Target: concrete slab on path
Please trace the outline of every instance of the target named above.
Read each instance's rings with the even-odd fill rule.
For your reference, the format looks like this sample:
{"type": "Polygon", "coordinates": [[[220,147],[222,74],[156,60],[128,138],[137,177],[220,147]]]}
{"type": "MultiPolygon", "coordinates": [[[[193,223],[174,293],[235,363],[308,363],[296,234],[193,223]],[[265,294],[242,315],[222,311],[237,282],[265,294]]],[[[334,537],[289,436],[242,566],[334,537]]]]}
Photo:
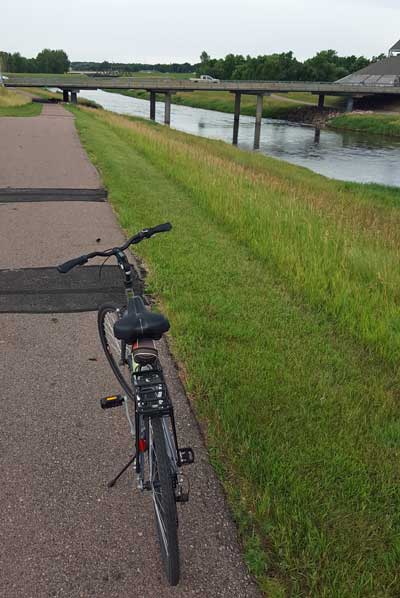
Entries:
{"type": "Polygon", "coordinates": [[[73,115],[60,105],[44,105],[40,116],[32,117],[6,117],[0,118],[0,188],[19,189],[33,189],[42,188],[59,189],[63,188],[74,189],[100,189],[102,185],[96,170],[89,160],[81,144],[75,127],[73,115]]]}
{"type": "MultiPolygon", "coordinates": [[[[86,266],[76,268],[66,274],[60,274],[56,268],[31,268],[11,270],[0,270],[0,313],[63,313],[89,311],[96,311],[102,303],[112,302],[123,306],[126,302],[120,269],[116,266],[86,266]]],[[[139,294],[143,292],[143,282],[135,275],[134,280],[135,293],[139,294]]]]}
{"type": "Polygon", "coordinates": [[[56,189],[52,188],[44,189],[32,189],[0,188],[0,203],[45,202],[78,201],[106,201],[107,193],[104,188],[94,189],[56,189]]]}
{"type": "MultiPolygon", "coordinates": [[[[40,267],[54,266],[80,255],[121,244],[124,238],[109,203],[72,202],[54,203],[44,203],[0,204],[0,269],[40,267]]],[[[132,223],[135,228],[140,229],[141,223],[132,223]]],[[[98,263],[104,261],[99,259],[98,263]]]]}

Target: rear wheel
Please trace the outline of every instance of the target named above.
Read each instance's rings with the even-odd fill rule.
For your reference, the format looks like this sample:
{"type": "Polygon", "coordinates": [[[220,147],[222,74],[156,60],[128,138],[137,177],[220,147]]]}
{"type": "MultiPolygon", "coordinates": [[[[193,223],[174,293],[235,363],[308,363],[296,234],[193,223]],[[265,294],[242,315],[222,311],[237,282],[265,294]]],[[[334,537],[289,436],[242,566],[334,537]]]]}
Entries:
{"type": "Polygon", "coordinates": [[[129,348],[114,336],[114,323],[123,315],[124,309],[113,304],[107,304],[100,306],[98,313],[98,326],[101,343],[108,361],[118,381],[126,393],[132,395],[131,379],[131,375],[127,360],[129,348]]]}
{"type": "Polygon", "coordinates": [[[177,529],[177,516],[172,465],[167,451],[165,438],[161,418],[157,417],[150,420],[150,445],[149,457],[151,461],[151,481],[156,524],[164,569],[168,580],[171,585],[178,585],[180,573],[179,560],[179,553],[177,529]]]}

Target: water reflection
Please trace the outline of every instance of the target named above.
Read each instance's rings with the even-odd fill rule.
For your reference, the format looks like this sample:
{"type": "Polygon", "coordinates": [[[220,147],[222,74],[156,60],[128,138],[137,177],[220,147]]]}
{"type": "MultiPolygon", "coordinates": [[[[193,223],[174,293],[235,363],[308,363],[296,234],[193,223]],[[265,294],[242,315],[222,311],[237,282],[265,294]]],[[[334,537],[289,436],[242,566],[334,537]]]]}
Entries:
{"type": "MultiPolygon", "coordinates": [[[[268,119],[263,119],[261,133],[260,152],[272,156],[303,166],[329,177],[344,180],[363,182],[372,182],[400,187],[400,170],[398,166],[400,158],[400,141],[357,133],[340,132],[293,123],[268,119]]],[[[171,114],[171,127],[200,136],[232,142],[233,124],[233,114],[229,114],[173,104],[171,114]]],[[[149,118],[149,101],[133,98],[103,91],[82,90],[80,95],[97,102],[107,109],[119,113],[149,118]]],[[[252,151],[254,135],[254,118],[242,115],[240,119],[239,138],[239,147],[252,151]]],[[[163,122],[164,116],[164,104],[157,102],[156,121],[163,122]]]]}

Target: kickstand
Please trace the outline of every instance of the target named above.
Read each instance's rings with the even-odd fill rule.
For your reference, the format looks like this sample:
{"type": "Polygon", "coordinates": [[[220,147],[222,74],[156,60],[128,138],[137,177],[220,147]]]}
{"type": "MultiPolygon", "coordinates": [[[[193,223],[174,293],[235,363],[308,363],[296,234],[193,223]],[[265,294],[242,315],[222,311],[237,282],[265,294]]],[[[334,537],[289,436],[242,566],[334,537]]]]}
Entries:
{"type": "Polygon", "coordinates": [[[130,460],[117,475],[117,476],[110,481],[107,485],[110,488],[114,486],[117,481],[121,476],[128,468],[128,467],[132,465],[136,458],[136,453],[130,460]]]}

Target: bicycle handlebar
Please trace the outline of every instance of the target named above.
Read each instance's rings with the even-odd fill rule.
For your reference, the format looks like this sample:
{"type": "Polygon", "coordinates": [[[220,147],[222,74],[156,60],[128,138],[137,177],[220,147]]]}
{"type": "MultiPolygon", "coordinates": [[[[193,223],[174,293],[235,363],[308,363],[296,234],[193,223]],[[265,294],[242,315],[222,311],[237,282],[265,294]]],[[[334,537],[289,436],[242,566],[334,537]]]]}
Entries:
{"type": "Polygon", "coordinates": [[[109,257],[116,254],[120,251],[123,251],[131,245],[140,243],[143,240],[149,238],[158,233],[171,231],[172,227],[171,223],[167,222],[148,229],[144,229],[127,240],[122,246],[113,248],[102,252],[93,252],[89,254],[80,256],[70,260],[57,266],[58,272],[65,274],[75,267],[87,263],[89,259],[96,257],[109,257]]]}

